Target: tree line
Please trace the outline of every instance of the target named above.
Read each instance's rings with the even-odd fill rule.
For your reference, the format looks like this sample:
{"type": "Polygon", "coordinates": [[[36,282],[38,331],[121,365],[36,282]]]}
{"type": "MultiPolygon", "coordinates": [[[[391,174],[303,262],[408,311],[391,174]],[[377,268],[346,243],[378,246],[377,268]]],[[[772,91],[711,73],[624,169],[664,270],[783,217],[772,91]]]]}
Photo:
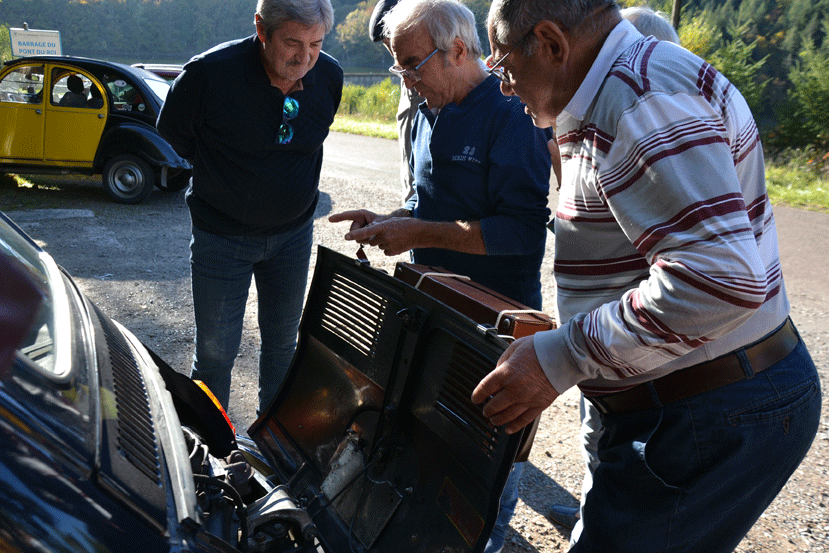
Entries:
{"type": "MultiPolygon", "coordinates": [[[[829,45],[829,0],[683,0],[679,33],[682,45],[704,58],[727,75],[746,97],[768,142],[797,146],[810,145],[829,146],[829,45]]],[[[60,30],[63,54],[102,58],[130,63],[141,62],[181,63],[218,43],[252,35],[255,0],[0,0],[0,58],[9,59],[8,27],[22,27],[24,22],[32,29],[60,30]]],[[[383,47],[371,42],[366,31],[375,0],[332,0],[335,14],[335,28],[325,41],[324,49],[340,61],[346,72],[384,72],[392,60],[383,47]]],[[[489,51],[485,25],[490,0],[463,0],[475,14],[484,51],[489,51]]],[[[647,4],[670,15],[674,0],[619,0],[621,6],[647,4]]]]}

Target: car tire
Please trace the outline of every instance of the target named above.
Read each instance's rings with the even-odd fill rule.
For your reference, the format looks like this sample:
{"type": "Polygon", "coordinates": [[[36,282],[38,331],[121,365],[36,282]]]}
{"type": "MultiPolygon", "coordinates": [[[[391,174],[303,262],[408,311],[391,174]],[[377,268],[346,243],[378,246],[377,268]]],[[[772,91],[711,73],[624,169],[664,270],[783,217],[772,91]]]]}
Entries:
{"type": "Polygon", "coordinates": [[[103,184],[108,195],[116,202],[127,204],[138,204],[148,197],[154,188],[155,176],[153,171],[149,164],[137,156],[128,154],[121,154],[113,157],[107,161],[104,167],[102,178],[103,184]]]}

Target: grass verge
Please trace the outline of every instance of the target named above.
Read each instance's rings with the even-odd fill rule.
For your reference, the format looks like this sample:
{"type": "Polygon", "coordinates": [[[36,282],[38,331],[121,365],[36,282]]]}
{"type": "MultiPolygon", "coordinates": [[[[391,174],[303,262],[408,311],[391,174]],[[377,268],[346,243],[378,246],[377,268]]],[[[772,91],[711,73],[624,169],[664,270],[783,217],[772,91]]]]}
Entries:
{"type": "Polygon", "coordinates": [[[341,132],[381,138],[394,139],[398,138],[396,123],[381,120],[364,118],[352,115],[337,115],[331,127],[331,131],[341,132]]]}
{"type": "Polygon", "coordinates": [[[769,197],[774,205],[780,204],[798,208],[829,213],[829,152],[821,158],[817,156],[811,156],[795,155],[786,161],[774,160],[766,164],[766,180],[769,197]]]}

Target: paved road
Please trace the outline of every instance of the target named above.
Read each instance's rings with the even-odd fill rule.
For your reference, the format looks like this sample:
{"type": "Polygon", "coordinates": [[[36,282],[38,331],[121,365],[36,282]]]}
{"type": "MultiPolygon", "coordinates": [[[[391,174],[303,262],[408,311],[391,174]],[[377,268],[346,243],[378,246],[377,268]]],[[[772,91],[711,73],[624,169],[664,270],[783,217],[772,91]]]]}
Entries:
{"type": "Polygon", "coordinates": [[[386,187],[390,190],[397,191],[399,184],[399,149],[396,141],[341,133],[331,133],[325,142],[324,149],[323,178],[331,178],[356,180],[367,183],[375,183],[381,187],[386,187]]]}
{"type": "MultiPolygon", "coordinates": [[[[106,257],[133,262],[142,252],[117,258],[117,252],[130,250],[135,240],[127,234],[146,221],[162,220],[161,234],[145,229],[136,240],[150,242],[155,235],[168,241],[157,249],[148,243],[149,247],[165,255],[164,268],[184,273],[183,285],[187,285],[186,244],[189,222],[180,198],[155,191],[144,205],[122,206],[108,202],[98,182],[68,185],[64,188],[3,191],[0,197],[0,209],[15,212],[18,218],[33,218],[31,232],[49,246],[49,252],[72,268],[70,256],[78,259],[73,275],[84,277],[84,271],[98,279],[106,257]],[[87,247],[77,248],[77,239],[86,236],[87,247]],[[33,211],[31,207],[48,207],[56,209],[33,211]],[[88,217],[74,217],[71,213],[86,213],[88,217]],[[76,226],[78,232],[66,232],[76,226]]],[[[342,243],[343,223],[328,230],[326,217],[330,212],[357,207],[373,207],[390,210],[397,206],[400,191],[399,176],[399,151],[396,141],[332,132],[326,142],[321,184],[322,196],[317,215],[317,225],[322,235],[317,236],[317,242],[350,253],[354,245],[342,243]]],[[[812,352],[824,362],[829,356],[829,215],[779,206],[774,209],[779,235],[781,260],[795,320],[803,333],[809,335],[812,352]]],[[[552,269],[551,259],[547,259],[542,269],[547,277],[552,269]]],[[[550,294],[545,289],[545,308],[550,310],[550,294]]],[[[386,263],[375,253],[372,262],[386,263]]],[[[554,206],[557,197],[553,191],[550,204],[554,206]]]]}

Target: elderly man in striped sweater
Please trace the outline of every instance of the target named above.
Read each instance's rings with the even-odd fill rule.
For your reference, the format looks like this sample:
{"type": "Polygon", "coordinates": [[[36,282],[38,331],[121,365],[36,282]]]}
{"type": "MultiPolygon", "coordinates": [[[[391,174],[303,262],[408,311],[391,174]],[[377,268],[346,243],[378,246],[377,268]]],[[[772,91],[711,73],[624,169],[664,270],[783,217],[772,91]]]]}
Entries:
{"type": "Polygon", "coordinates": [[[494,0],[489,14],[488,33],[503,94],[520,96],[537,127],[555,126],[564,171],[556,215],[555,271],[560,328],[514,342],[472,395],[492,422],[517,432],[570,387],[577,386],[600,412],[605,430],[598,447],[599,462],[583,506],[582,534],[570,551],[683,551],[732,552],[807,454],[818,427],[821,393],[815,366],[791,320],[779,258],[775,223],[765,186],[763,154],[756,125],[744,98],[718,70],[681,47],[641,35],[620,13],[613,0],[494,0]]]}

